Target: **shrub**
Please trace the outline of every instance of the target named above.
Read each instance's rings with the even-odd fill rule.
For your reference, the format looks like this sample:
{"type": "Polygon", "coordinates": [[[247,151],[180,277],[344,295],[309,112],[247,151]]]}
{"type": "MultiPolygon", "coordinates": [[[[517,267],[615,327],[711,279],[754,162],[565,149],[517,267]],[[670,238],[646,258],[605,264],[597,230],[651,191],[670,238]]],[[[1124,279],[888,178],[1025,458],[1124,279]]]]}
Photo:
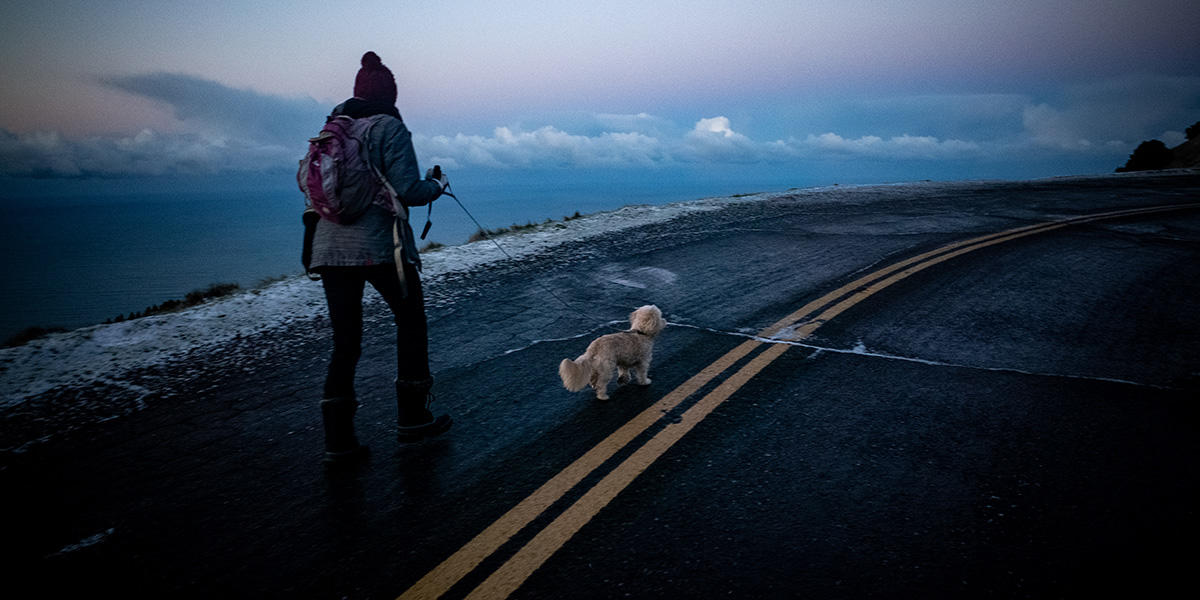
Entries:
{"type": "Polygon", "coordinates": [[[231,295],[237,292],[241,287],[235,283],[212,284],[207,288],[193,291],[186,294],[184,300],[174,299],[169,299],[160,304],[152,305],[139,312],[132,312],[127,315],[118,315],[104,323],[117,323],[147,316],[180,310],[201,304],[208,300],[231,295]]]}
{"type": "MultiPolygon", "coordinates": [[[[547,218],[545,222],[541,224],[530,221],[523,225],[517,224],[497,229],[479,229],[468,238],[467,243],[471,243],[492,238],[499,235],[512,232],[520,232],[530,230],[536,228],[540,225],[553,223],[553,219],[547,218]]],[[[562,221],[568,221],[584,217],[577,211],[571,216],[564,217],[562,221]]]]}
{"type": "Polygon", "coordinates": [[[470,243],[492,238],[509,230],[506,228],[487,230],[481,228],[469,236],[467,242],[470,243]]]}
{"type": "Polygon", "coordinates": [[[3,343],[3,347],[13,347],[23,345],[30,341],[44,337],[49,334],[68,331],[60,327],[52,327],[46,328],[36,327],[29,327],[11,336],[3,343]]]}
{"type": "MultiPolygon", "coordinates": [[[[205,300],[227,296],[236,292],[240,286],[235,283],[225,283],[223,284],[214,284],[206,289],[189,292],[185,297],[185,306],[193,306],[204,302],[205,300]]],[[[177,308],[179,305],[173,305],[172,308],[177,308]]]]}
{"type": "Polygon", "coordinates": [[[530,221],[523,225],[515,224],[508,227],[487,230],[479,229],[468,238],[467,242],[470,243],[492,238],[502,234],[513,232],[520,232],[535,228],[539,225],[530,221]]]}

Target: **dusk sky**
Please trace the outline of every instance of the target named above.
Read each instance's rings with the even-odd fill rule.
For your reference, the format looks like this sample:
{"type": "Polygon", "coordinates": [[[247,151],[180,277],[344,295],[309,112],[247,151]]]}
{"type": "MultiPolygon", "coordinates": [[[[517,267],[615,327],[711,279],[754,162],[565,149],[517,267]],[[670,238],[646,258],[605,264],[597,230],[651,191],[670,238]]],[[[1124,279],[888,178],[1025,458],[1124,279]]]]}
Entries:
{"type": "Polygon", "coordinates": [[[797,180],[858,182],[1041,176],[1113,171],[1141,140],[1157,138],[1172,146],[1184,141],[1183,129],[1200,119],[1200,4],[1194,0],[985,0],[686,2],[623,1],[393,2],[94,2],[53,0],[6,4],[0,10],[0,176],[24,190],[53,189],[55,182],[231,173],[294,185],[287,176],[331,107],[350,95],[362,52],[373,49],[397,76],[400,110],[411,130],[423,168],[438,161],[456,178],[484,172],[530,173],[587,171],[655,173],[665,179],[697,171],[733,169],[796,174],[797,180]]]}

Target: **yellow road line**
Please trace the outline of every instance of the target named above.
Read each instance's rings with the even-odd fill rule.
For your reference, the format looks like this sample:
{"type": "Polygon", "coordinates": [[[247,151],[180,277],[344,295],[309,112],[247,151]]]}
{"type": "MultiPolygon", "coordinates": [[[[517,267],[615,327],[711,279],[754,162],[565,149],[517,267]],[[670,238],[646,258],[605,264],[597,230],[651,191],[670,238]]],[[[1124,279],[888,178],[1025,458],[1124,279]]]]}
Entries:
{"type": "Polygon", "coordinates": [[[780,340],[798,341],[807,337],[821,325],[861,301],[887,287],[922,270],[958,256],[980,249],[1001,243],[1070,226],[1107,219],[1199,208],[1200,203],[1189,204],[1124,210],[1085,216],[1008,230],[948,245],[878,270],[844,286],[806,305],[803,309],[767,328],[760,337],[774,338],[787,329],[800,323],[805,315],[840,298],[844,298],[780,340]]]}
{"type": "Polygon", "coordinates": [[[763,330],[759,335],[765,338],[772,338],[820,308],[831,303],[841,297],[889,274],[930,258],[962,248],[1004,237],[1020,234],[1030,235],[1069,225],[1073,225],[1103,219],[1108,219],[1149,213],[1200,207],[1200,202],[1196,204],[1121,210],[1031,225],[990,234],[953,243],[909,258],[872,272],[832,291],[815,300],[763,330]]]}
{"type": "MultiPolygon", "coordinates": [[[[666,414],[763,343],[752,339],[734,348],[631,420],[564,469],[413,585],[399,599],[436,598],[442,595],[578,483],[666,414]]],[[[470,598],[505,598],[630,483],[697,424],[791,346],[780,343],[763,351],[685,412],[678,423],[668,424],[549,524],[470,594],[470,598]]],[[[786,340],[803,340],[830,319],[881,290],[924,269],[969,252],[1019,238],[1092,221],[1200,207],[1200,203],[1191,204],[1116,211],[1017,228],[949,244],[870,273],[811,302],[759,333],[762,338],[774,337],[825,306],[830,307],[786,336],[786,340]]]]}
{"type": "MultiPolygon", "coordinates": [[[[1046,223],[1038,226],[1014,229],[994,235],[977,238],[973,241],[984,240],[971,245],[955,244],[944,248],[955,247],[959,249],[944,253],[932,252],[933,258],[907,268],[884,279],[860,289],[823,312],[786,339],[799,340],[806,337],[819,326],[858,303],[885,288],[920,271],[958,256],[984,248],[1016,239],[1084,223],[1127,216],[1148,214],[1200,207],[1200,203],[1187,205],[1128,210],[1076,218],[1060,222],[1046,223]]],[[[890,273],[896,270],[889,268],[881,270],[890,273]]],[[[873,280],[878,278],[868,276],[863,278],[873,280]]]]}
{"type": "Polygon", "coordinates": [[[543,530],[471,593],[467,600],[503,599],[514,591],[557,550],[648,467],[701,421],[760,371],[789,349],[789,345],[775,344],[757,356],[741,369],[681,415],[679,422],[669,424],[630,456],[543,530]]]}
{"type": "Polygon", "coordinates": [[[672,409],[749,353],[762,343],[750,340],[734,348],[635,417],[552,478],[427,574],[401,596],[401,600],[438,598],[579,482],[672,409]]]}

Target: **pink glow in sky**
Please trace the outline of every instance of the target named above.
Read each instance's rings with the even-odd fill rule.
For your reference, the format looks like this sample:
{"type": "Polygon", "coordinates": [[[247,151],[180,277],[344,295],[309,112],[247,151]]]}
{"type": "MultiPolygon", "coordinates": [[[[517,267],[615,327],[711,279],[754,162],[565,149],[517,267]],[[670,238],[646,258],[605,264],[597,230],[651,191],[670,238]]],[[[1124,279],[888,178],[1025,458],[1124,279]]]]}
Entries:
{"type": "MultiPolygon", "coordinates": [[[[222,127],[216,115],[247,119],[278,101],[280,115],[320,114],[349,95],[359,56],[368,48],[379,53],[398,78],[401,110],[431,150],[464,167],[482,152],[503,166],[496,153],[515,144],[551,143],[545,131],[608,154],[615,164],[713,159],[726,154],[695,151],[697,124],[720,118],[732,136],[717,132],[734,155],[789,161],[839,138],[842,151],[912,152],[911,139],[925,139],[930,161],[940,150],[974,148],[981,154],[1016,151],[1030,144],[1060,152],[1104,152],[1104,162],[1142,138],[1176,134],[1200,116],[1200,4],[1190,0],[1097,1],[1093,0],[718,1],[500,2],[322,2],[95,2],[53,0],[8,4],[0,10],[0,153],[75,151],[68,160],[80,161],[79,140],[116,144],[149,131],[160,142],[184,135],[193,155],[238,133],[237,127],[222,127]],[[180,98],[192,83],[212,94],[194,101],[180,98]],[[504,143],[498,127],[518,135],[504,143]]],[[[256,157],[293,152],[264,132],[254,150],[256,157]]]]}

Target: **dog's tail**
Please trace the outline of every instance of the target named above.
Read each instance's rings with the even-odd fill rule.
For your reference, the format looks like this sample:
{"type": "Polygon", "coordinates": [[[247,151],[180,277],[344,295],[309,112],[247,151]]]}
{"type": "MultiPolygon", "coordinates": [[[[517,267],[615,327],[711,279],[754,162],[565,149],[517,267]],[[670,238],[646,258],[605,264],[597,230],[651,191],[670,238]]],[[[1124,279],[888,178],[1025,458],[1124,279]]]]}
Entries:
{"type": "Polygon", "coordinates": [[[592,369],[589,356],[585,353],[574,361],[567,359],[563,359],[559,366],[559,373],[564,386],[568,391],[577,392],[581,390],[590,383],[592,369]]]}

